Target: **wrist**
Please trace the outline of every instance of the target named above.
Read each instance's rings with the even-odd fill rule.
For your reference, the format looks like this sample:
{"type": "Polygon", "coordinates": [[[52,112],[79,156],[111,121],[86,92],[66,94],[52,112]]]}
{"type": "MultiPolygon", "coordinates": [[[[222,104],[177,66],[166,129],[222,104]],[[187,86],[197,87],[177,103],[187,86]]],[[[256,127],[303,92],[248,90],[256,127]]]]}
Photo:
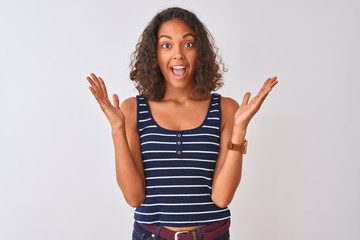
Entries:
{"type": "Polygon", "coordinates": [[[246,133],[246,128],[239,128],[235,126],[234,125],[232,133],[231,140],[234,144],[242,144],[244,142],[246,133]]]}
{"type": "Polygon", "coordinates": [[[248,122],[246,123],[241,123],[243,122],[236,123],[236,121],[234,121],[233,129],[236,129],[240,131],[246,131],[246,130],[248,126],[248,122]]]}
{"type": "Polygon", "coordinates": [[[112,125],[111,127],[111,131],[112,135],[114,135],[123,134],[125,131],[125,126],[123,125],[112,125]]]}

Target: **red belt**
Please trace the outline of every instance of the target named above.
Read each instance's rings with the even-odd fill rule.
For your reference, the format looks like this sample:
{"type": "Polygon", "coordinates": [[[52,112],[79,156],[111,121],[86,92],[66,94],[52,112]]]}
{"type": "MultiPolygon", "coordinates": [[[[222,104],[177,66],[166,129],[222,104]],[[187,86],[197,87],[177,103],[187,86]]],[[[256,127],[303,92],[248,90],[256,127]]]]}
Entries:
{"type": "MultiPolygon", "coordinates": [[[[168,229],[162,227],[159,233],[159,236],[170,240],[193,240],[200,239],[199,233],[197,231],[201,230],[203,237],[204,240],[212,240],[223,235],[224,234],[229,230],[230,224],[230,218],[227,219],[207,226],[198,230],[184,231],[175,232],[168,229]]],[[[152,225],[140,224],[144,227],[151,232],[155,234],[158,228],[158,226],[156,225],[152,225]]]]}

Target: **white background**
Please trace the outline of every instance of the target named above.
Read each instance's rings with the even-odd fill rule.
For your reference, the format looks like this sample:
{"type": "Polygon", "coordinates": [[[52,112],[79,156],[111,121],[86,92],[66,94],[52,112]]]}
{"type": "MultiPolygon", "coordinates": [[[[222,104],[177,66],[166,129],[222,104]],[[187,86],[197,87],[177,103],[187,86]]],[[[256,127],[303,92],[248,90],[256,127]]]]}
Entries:
{"type": "Polygon", "coordinates": [[[144,28],[157,12],[170,6],[180,6],[192,11],[203,21],[213,35],[229,70],[225,75],[225,86],[217,92],[240,101],[247,90],[255,95],[267,77],[278,76],[279,83],[268,96],[261,109],[249,125],[247,136],[249,142],[248,153],[244,157],[242,179],[230,208],[232,215],[231,238],[254,240],[360,239],[360,178],[359,129],[360,115],[359,82],[360,3],[354,0],[302,1],[275,0],[239,1],[152,1],[36,0],[30,1],[0,0],[0,231],[0,239],[9,240],[39,239],[68,240],[131,239],[134,209],[126,204],[115,179],[114,152],[109,123],[89,90],[86,76],[93,72],[103,77],[110,94],[117,93],[121,101],[138,93],[129,78],[130,56],[144,28]]]}

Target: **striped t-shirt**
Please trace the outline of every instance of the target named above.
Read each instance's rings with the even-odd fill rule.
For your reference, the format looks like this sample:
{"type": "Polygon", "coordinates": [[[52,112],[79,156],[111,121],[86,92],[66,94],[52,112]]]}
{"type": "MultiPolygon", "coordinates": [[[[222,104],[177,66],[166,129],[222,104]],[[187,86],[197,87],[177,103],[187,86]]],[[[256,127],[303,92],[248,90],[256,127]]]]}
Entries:
{"type": "Polygon", "coordinates": [[[152,115],[146,98],[137,95],[137,127],[140,139],[146,183],[145,201],[136,208],[134,216],[137,223],[152,224],[176,227],[182,227],[212,224],[230,217],[230,212],[228,208],[221,208],[215,205],[211,198],[212,179],[216,162],[219,153],[221,118],[221,95],[213,92],[207,114],[203,122],[200,126],[193,129],[177,131],[163,128],[157,124],[152,115]]]}

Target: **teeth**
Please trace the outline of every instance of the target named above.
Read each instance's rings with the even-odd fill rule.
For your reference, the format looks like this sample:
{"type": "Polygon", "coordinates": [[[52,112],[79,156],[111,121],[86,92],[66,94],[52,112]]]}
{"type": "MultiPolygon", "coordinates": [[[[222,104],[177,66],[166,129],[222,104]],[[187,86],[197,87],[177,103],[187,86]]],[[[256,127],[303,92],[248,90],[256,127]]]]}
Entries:
{"type": "Polygon", "coordinates": [[[172,68],[177,69],[182,69],[186,67],[184,66],[172,66],[172,68]]]}

